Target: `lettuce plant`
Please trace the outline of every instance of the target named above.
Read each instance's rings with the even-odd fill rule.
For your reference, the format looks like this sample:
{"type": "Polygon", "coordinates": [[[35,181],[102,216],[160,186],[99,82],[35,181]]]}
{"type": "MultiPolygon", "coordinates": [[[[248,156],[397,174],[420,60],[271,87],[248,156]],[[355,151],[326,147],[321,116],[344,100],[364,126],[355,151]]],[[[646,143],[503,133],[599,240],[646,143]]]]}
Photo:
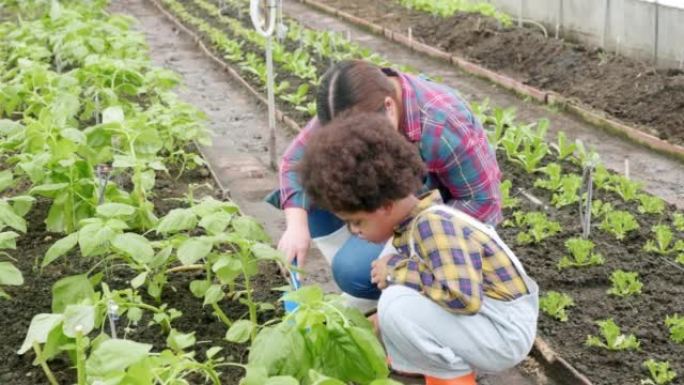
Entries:
{"type": "Polygon", "coordinates": [[[559,160],[563,160],[573,155],[577,148],[577,144],[568,140],[564,132],[560,131],[557,136],[557,142],[551,146],[556,150],[558,154],[557,156],[559,160]]]}
{"type": "Polygon", "coordinates": [[[569,307],[575,306],[573,299],[567,294],[554,291],[550,291],[540,298],[539,304],[542,311],[548,315],[562,322],[566,322],[568,319],[566,309],[569,307]]]}
{"type": "Polygon", "coordinates": [[[679,231],[684,231],[684,214],[678,212],[673,214],[673,226],[679,231]]]}
{"type": "Polygon", "coordinates": [[[640,203],[638,211],[643,214],[663,214],[665,207],[665,202],[661,198],[647,194],[638,194],[637,197],[640,203]]]}
{"type": "Polygon", "coordinates": [[[562,189],[562,172],[560,164],[554,162],[548,164],[540,169],[541,172],[547,175],[547,179],[540,179],[535,180],[534,185],[536,187],[540,187],[552,191],[556,191],[562,189]]]}
{"type": "Polygon", "coordinates": [[[502,204],[503,208],[512,208],[518,207],[520,203],[520,199],[511,197],[511,192],[512,182],[509,180],[505,180],[500,184],[502,199],[502,204]]]}
{"type": "Polygon", "coordinates": [[[597,336],[588,335],[585,344],[590,347],[599,347],[610,350],[640,350],[640,343],[633,334],[628,335],[622,334],[619,328],[612,319],[607,319],[598,321],[597,322],[600,328],[601,337],[597,336]]]}
{"type": "Polygon", "coordinates": [[[607,291],[608,294],[624,297],[632,295],[641,294],[641,290],[643,286],[638,277],[638,273],[634,272],[627,272],[620,270],[616,270],[611,275],[610,280],[612,284],[612,288],[607,291]]]}
{"type": "Polygon", "coordinates": [[[518,234],[517,239],[518,243],[522,244],[539,243],[544,239],[554,235],[561,231],[560,223],[555,221],[550,221],[545,213],[541,212],[526,212],[518,211],[513,214],[513,220],[508,220],[504,222],[504,226],[515,226],[521,229],[521,232],[518,234]]]}
{"type": "Polygon", "coordinates": [[[637,199],[637,197],[641,189],[642,185],[641,183],[635,182],[624,176],[620,175],[613,175],[609,177],[609,182],[603,187],[607,190],[617,193],[625,202],[637,199]]]}
{"type": "Polygon", "coordinates": [[[633,215],[626,211],[617,210],[606,213],[600,227],[603,230],[611,233],[619,240],[624,239],[628,232],[639,229],[639,225],[633,215]]]}
{"type": "Polygon", "coordinates": [[[592,241],[580,238],[570,238],[565,243],[566,249],[570,252],[571,257],[564,255],[558,263],[558,268],[562,269],[570,267],[586,267],[596,265],[602,265],[605,261],[602,255],[593,253],[594,244],[592,241]]]}
{"type": "Polygon", "coordinates": [[[677,343],[684,344],[684,316],[679,316],[678,314],[674,314],[674,315],[666,317],[665,324],[669,328],[670,332],[670,339],[677,343]]]}
{"type": "Polygon", "coordinates": [[[644,246],[644,251],[653,252],[662,255],[668,255],[677,252],[684,252],[684,240],[678,240],[673,245],[673,234],[671,228],[667,225],[654,225],[651,230],[655,235],[655,240],[648,240],[644,246]]]}
{"type": "Polygon", "coordinates": [[[592,201],[592,209],[591,207],[593,217],[599,218],[605,215],[605,214],[613,211],[613,206],[612,204],[608,202],[604,202],[598,199],[592,201]]]}
{"type": "Polygon", "coordinates": [[[665,362],[656,361],[652,359],[649,359],[643,363],[643,366],[648,369],[650,379],[644,380],[641,381],[641,385],[665,385],[671,383],[677,376],[676,372],[670,369],[669,362],[665,361],[665,362]]]}

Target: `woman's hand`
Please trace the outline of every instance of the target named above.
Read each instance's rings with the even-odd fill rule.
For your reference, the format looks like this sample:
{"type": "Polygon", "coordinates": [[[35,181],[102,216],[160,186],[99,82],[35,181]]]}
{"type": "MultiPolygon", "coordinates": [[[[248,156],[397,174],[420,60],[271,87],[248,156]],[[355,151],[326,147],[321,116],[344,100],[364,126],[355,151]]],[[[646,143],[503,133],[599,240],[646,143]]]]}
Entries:
{"type": "Polygon", "coordinates": [[[292,263],[296,257],[298,267],[303,267],[305,263],[308,252],[311,242],[310,232],[308,226],[307,213],[304,209],[296,208],[287,208],[285,212],[287,223],[287,227],[278,244],[278,250],[282,251],[285,255],[288,263],[292,263]]]}

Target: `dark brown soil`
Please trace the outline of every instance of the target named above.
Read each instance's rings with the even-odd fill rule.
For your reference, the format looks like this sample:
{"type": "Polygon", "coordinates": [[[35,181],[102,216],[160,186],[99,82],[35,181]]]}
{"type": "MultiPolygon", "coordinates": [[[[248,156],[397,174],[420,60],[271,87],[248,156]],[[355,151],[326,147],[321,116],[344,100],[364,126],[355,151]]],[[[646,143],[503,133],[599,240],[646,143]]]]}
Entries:
{"type": "MultiPolygon", "coordinates": [[[[19,357],[16,353],[24,338],[32,317],[37,314],[51,312],[51,289],[54,282],[64,277],[86,272],[93,264],[73,256],[62,263],[52,263],[41,273],[33,267],[41,262],[45,251],[62,235],[46,232],[44,222],[49,202],[44,201],[36,205],[26,217],[30,231],[17,240],[17,251],[11,254],[18,258],[17,267],[24,273],[25,282],[24,286],[7,288],[13,299],[0,302],[0,339],[3,343],[0,348],[0,384],[15,385],[35,385],[48,383],[40,367],[31,365],[35,357],[31,351],[19,357]]],[[[223,346],[222,352],[230,362],[246,362],[246,350],[244,345],[231,344],[224,340],[226,328],[212,313],[211,308],[202,306],[202,300],[193,297],[188,288],[190,282],[200,277],[201,273],[178,273],[170,277],[161,301],[182,312],[183,316],[172,323],[173,327],[184,333],[194,332],[198,343],[195,349],[198,353],[197,358],[203,360],[205,351],[212,346],[223,346]]],[[[158,193],[154,200],[157,215],[163,215],[170,210],[180,206],[181,202],[167,199],[184,196],[190,184],[209,184],[215,186],[206,168],[187,172],[177,181],[160,173],[154,190],[158,193]]],[[[254,278],[255,300],[276,304],[279,294],[269,289],[285,284],[275,265],[263,265],[261,273],[254,278]]],[[[133,328],[126,337],[135,341],[153,344],[155,352],[164,347],[166,336],[156,327],[145,327],[146,322],[144,318],[138,327],[133,328]]],[[[60,384],[75,383],[75,371],[65,355],[49,363],[60,384]]],[[[114,288],[125,288],[132,277],[128,271],[116,270],[105,277],[104,281],[114,288]]],[[[222,306],[229,317],[235,319],[244,315],[247,309],[242,305],[223,301],[222,306]]],[[[223,384],[237,384],[243,374],[241,369],[228,369],[223,371],[221,378],[223,384]]],[[[195,197],[211,195],[220,200],[219,189],[210,190],[205,188],[195,192],[195,197]]],[[[273,312],[261,314],[261,322],[274,316],[273,312]]],[[[193,384],[205,383],[199,378],[192,378],[193,384]]],[[[153,304],[155,299],[144,297],[145,302],[153,304]]]]}
{"type": "MultiPolygon", "coordinates": [[[[684,266],[668,264],[661,257],[642,251],[642,245],[653,236],[650,231],[652,225],[660,223],[671,224],[672,205],[668,213],[661,215],[635,215],[641,228],[630,234],[622,242],[598,228],[598,221],[593,223],[590,239],[596,244],[595,251],[602,254],[606,261],[604,265],[581,269],[566,269],[559,271],[556,266],[561,257],[567,253],[564,243],[567,238],[581,235],[576,204],[559,209],[549,205],[547,213],[550,219],[560,222],[563,229],[561,233],[544,241],[543,247],[516,245],[517,229],[501,227],[499,232],[520,258],[530,274],[539,284],[543,294],[551,290],[565,292],[573,298],[576,306],[569,309],[568,322],[560,322],[545,315],[540,315],[539,334],[550,342],[553,348],[596,384],[639,384],[640,379],[649,377],[640,365],[649,358],[670,362],[671,367],[679,373],[684,373],[684,345],[675,343],[669,339],[669,332],[664,323],[665,316],[683,312],[684,306],[684,266]],[[613,352],[583,346],[588,334],[600,335],[595,321],[612,317],[625,334],[634,334],[641,343],[641,352],[613,352]],[[605,294],[611,286],[609,275],[616,269],[638,272],[644,286],[640,296],[621,298],[605,294]]],[[[536,179],[500,157],[499,161],[504,175],[514,183],[512,194],[519,186],[545,202],[550,202],[550,191],[531,187],[536,179]]],[[[597,199],[610,202],[618,209],[636,213],[637,204],[627,204],[614,194],[599,190],[595,193],[597,199]]],[[[523,210],[544,210],[520,195],[523,210]]],[[[581,172],[572,166],[565,165],[565,172],[581,172]]],[[[672,384],[684,384],[684,377],[680,375],[672,384]]],[[[504,214],[505,218],[512,218],[512,210],[507,209],[504,214]]]]}
{"type": "Polygon", "coordinates": [[[567,97],[573,98],[675,144],[684,144],[684,72],[675,69],[665,70],[655,70],[651,65],[564,40],[543,37],[539,29],[521,28],[502,28],[497,21],[471,14],[460,14],[444,19],[422,12],[408,10],[392,0],[367,1],[361,0],[320,0],[321,2],[394,30],[404,33],[411,27],[414,38],[422,42],[465,57],[490,69],[502,72],[535,87],[555,91],[567,97]]]}

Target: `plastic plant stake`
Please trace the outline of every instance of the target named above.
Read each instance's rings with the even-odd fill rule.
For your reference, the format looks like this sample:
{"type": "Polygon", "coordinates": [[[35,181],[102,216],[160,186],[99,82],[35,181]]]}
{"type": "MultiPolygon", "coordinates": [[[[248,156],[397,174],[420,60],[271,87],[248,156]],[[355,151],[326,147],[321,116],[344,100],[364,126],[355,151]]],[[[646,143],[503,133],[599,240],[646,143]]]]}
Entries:
{"type": "MultiPolygon", "coordinates": [[[[301,283],[297,272],[293,270],[289,270],[290,284],[293,290],[297,290],[301,287],[301,283]]],[[[284,303],[284,310],[288,313],[292,313],[297,309],[298,305],[295,301],[289,301],[285,300],[284,303]]],[[[292,261],[292,266],[296,267],[297,263],[296,259],[292,261]]]]}

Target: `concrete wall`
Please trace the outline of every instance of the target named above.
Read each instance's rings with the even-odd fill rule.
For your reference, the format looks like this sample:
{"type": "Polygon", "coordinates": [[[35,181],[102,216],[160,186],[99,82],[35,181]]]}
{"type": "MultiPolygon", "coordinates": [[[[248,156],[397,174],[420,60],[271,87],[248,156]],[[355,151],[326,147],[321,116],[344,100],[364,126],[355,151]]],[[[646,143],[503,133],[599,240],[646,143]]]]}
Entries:
{"type": "Polygon", "coordinates": [[[543,23],[547,28],[550,36],[555,36],[557,27],[561,37],[566,36],[576,38],[591,45],[602,47],[607,50],[654,63],[661,67],[681,68],[684,61],[684,1],[676,0],[661,0],[667,4],[651,0],[486,0],[511,15],[516,22],[519,15],[524,19],[528,19],[543,23]]]}

